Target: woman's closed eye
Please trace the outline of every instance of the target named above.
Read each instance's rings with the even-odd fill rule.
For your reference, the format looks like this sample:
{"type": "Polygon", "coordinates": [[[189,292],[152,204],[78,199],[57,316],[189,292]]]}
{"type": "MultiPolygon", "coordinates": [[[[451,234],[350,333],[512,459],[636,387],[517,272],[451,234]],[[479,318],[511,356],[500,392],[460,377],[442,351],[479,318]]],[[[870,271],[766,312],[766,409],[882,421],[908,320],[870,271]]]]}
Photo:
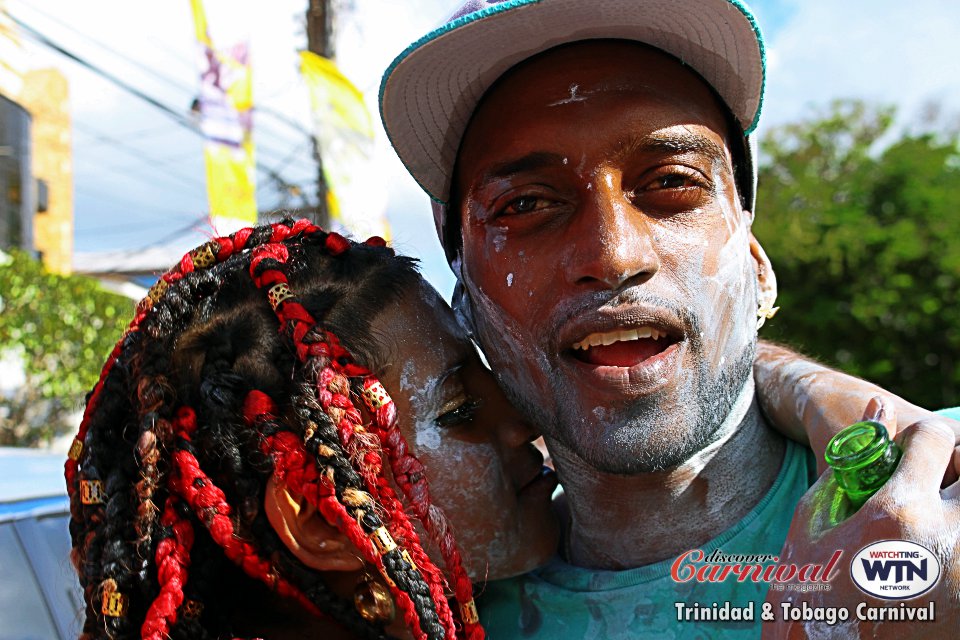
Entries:
{"type": "Polygon", "coordinates": [[[452,408],[443,412],[434,421],[437,427],[448,428],[467,424],[472,421],[481,405],[481,401],[478,399],[468,398],[457,401],[452,408]]]}

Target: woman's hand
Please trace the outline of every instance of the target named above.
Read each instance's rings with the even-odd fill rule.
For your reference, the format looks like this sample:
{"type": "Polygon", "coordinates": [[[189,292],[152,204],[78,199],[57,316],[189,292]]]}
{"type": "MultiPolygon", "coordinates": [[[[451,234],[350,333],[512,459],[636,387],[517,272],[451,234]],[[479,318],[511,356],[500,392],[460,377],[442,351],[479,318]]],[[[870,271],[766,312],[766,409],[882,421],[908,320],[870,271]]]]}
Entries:
{"type": "MultiPolygon", "coordinates": [[[[862,419],[864,406],[868,406],[867,418],[883,423],[892,438],[904,427],[928,419],[936,419],[949,426],[954,434],[955,444],[960,445],[960,422],[944,418],[910,403],[873,384],[806,359],[796,353],[772,343],[760,341],[758,345],[754,371],[760,404],[774,428],[794,440],[810,446],[816,455],[819,473],[826,469],[823,454],[830,439],[843,428],[862,419]]],[[[944,486],[955,481],[960,473],[960,448],[943,476],[944,486]]]]}

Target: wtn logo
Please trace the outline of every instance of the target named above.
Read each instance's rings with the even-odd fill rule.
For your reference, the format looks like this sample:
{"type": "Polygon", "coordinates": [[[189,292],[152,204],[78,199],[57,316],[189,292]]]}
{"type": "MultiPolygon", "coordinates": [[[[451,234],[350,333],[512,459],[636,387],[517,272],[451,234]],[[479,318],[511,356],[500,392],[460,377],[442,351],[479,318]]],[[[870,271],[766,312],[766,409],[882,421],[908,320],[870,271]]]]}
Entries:
{"type": "Polygon", "coordinates": [[[900,583],[906,580],[920,579],[927,580],[927,559],[922,560],[919,564],[906,560],[879,560],[869,561],[865,559],[860,559],[868,582],[877,580],[888,581],[892,570],[895,574],[894,583],[900,583]]]}
{"type": "Polygon", "coordinates": [[[903,540],[885,540],[868,545],[857,552],[851,563],[850,572],[854,583],[864,592],[883,599],[902,599],[913,598],[926,592],[937,583],[940,573],[940,564],[936,555],[921,545],[903,540]]]}

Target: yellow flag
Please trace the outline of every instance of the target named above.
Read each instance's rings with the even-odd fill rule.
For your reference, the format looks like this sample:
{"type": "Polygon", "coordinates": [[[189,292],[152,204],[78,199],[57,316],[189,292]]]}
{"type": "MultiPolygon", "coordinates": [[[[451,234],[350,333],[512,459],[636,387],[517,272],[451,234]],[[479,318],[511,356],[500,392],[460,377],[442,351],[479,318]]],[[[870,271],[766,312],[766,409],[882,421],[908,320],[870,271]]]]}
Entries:
{"type": "Polygon", "coordinates": [[[344,129],[354,131],[372,140],[374,133],[370,115],[365,105],[362,93],[342,74],[333,61],[308,51],[301,51],[301,72],[310,92],[312,107],[315,113],[323,114],[325,118],[325,125],[335,129],[344,129]]]}
{"type": "Polygon", "coordinates": [[[368,177],[373,170],[374,130],[370,114],[364,102],[363,94],[342,73],[331,60],[304,50],[301,54],[301,72],[310,94],[315,133],[323,162],[324,177],[328,188],[328,207],[334,224],[361,240],[375,234],[389,240],[389,226],[386,216],[386,193],[382,190],[371,190],[368,177]]]}
{"type": "Polygon", "coordinates": [[[223,51],[215,49],[211,38],[202,0],[190,0],[201,59],[201,88],[198,102],[201,121],[201,129],[205,137],[205,160],[211,223],[217,233],[225,234],[257,223],[254,147],[252,133],[253,98],[250,59],[246,43],[241,43],[223,51]]]}

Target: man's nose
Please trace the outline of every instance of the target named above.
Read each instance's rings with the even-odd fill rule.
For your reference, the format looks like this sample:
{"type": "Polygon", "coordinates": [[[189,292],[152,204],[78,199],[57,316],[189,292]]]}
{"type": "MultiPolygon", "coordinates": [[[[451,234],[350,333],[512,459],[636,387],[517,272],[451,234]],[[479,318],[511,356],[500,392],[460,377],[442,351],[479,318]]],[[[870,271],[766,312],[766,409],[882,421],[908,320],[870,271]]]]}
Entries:
{"type": "Polygon", "coordinates": [[[623,194],[619,175],[614,172],[606,173],[600,172],[591,184],[590,197],[584,200],[571,226],[568,241],[572,254],[567,261],[568,280],[575,285],[616,290],[629,281],[637,285],[650,279],[660,269],[660,262],[653,239],[650,221],[643,213],[635,208],[623,194]]]}

